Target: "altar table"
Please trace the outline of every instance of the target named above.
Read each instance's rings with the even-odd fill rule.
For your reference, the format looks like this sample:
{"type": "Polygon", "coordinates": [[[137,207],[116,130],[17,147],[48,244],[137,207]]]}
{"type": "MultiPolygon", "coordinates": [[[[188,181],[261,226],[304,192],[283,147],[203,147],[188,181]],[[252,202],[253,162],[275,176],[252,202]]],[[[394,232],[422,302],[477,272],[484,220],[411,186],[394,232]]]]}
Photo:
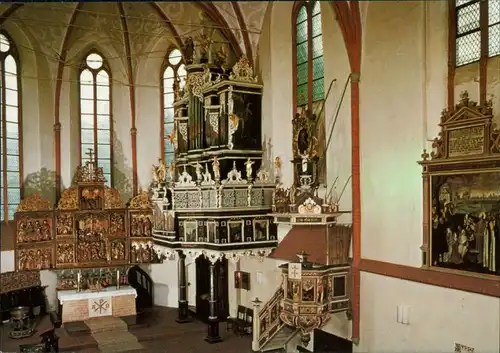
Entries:
{"type": "Polygon", "coordinates": [[[135,289],[129,286],[120,288],[112,287],[105,288],[99,291],[92,291],[86,290],[78,292],[75,290],[62,290],[58,291],[57,295],[62,313],[62,322],[83,321],[93,317],[112,316],[119,316],[117,317],[136,315],[136,307],[135,300],[137,293],[135,289]]]}

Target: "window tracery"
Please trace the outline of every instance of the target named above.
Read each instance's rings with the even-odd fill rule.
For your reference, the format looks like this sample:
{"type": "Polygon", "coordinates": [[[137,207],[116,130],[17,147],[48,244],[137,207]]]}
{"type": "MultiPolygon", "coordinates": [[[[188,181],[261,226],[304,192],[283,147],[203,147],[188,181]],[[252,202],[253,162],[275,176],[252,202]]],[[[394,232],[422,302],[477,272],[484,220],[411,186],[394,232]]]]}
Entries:
{"type": "Polygon", "coordinates": [[[18,56],[14,43],[7,34],[0,32],[0,133],[1,148],[0,169],[1,221],[12,220],[18,204],[21,198],[22,154],[21,104],[21,97],[18,56]]]}
{"type": "Polygon", "coordinates": [[[112,135],[113,131],[112,127],[111,104],[111,86],[110,71],[104,58],[96,52],[91,52],[85,58],[81,66],[79,77],[79,96],[80,118],[80,157],[82,165],[90,159],[88,151],[92,149],[94,158],[100,168],[102,166],[107,186],[112,186],[113,151],[112,148],[112,135]]]}

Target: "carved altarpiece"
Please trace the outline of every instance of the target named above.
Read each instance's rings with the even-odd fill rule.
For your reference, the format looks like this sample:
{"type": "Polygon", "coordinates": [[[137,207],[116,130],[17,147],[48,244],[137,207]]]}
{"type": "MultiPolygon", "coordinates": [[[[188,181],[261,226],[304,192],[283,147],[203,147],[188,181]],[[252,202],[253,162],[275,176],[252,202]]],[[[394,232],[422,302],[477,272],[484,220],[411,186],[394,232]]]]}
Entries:
{"type": "Polygon", "coordinates": [[[49,200],[43,198],[36,193],[22,200],[15,215],[16,231],[16,270],[62,269],[102,267],[112,267],[136,263],[148,263],[160,261],[153,250],[152,235],[152,206],[147,193],[140,194],[131,200],[128,209],[121,199],[118,190],[106,186],[102,168],[97,167],[94,161],[89,161],[83,166],[78,167],[76,173],[76,184],[63,192],[54,210],[49,200]]]}
{"type": "Polygon", "coordinates": [[[491,101],[481,106],[469,99],[467,92],[462,92],[460,101],[451,112],[443,111],[440,124],[441,130],[439,137],[433,141],[433,152],[429,155],[425,150],[419,163],[423,166],[424,236],[422,248],[424,266],[444,268],[472,273],[490,275],[500,275],[500,134],[493,121],[491,101]]]}

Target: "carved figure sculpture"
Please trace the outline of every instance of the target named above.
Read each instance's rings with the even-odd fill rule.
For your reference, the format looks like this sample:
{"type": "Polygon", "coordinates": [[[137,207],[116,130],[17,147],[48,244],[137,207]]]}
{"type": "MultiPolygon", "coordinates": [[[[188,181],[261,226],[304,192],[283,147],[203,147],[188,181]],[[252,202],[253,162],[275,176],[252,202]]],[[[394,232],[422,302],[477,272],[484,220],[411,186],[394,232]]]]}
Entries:
{"type": "Polygon", "coordinates": [[[189,36],[185,39],[183,49],[183,57],[186,64],[187,65],[193,64],[194,46],[193,37],[189,36]]]}
{"type": "Polygon", "coordinates": [[[216,182],[219,182],[220,180],[220,166],[217,155],[215,156],[212,163],[213,173],[214,171],[214,178],[216,182]]]}
{"type": "Polygon", "coordinates": [[[197,181],[200,182],[203,180],[202,171],[201,173],[202,168],[201,164],[197,163],[196,162],[195,169],[196,174],[197,178],[197,181]]]}
{"type": "Polygon", "coordinates": [[[246,177],[248,181],[251,181],[253,178],[253,172],[252,165],[256,162],[253,162],[249,157],[245,163],[246,169],[246,177]]]}

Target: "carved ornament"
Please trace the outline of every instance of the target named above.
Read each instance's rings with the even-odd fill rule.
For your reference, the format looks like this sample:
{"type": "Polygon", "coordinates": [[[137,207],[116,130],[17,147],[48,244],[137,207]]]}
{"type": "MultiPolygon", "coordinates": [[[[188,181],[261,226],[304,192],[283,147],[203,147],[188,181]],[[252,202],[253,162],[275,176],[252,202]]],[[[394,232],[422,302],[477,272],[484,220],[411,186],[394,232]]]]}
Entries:
{"type": "Polygon", "coordinates": [[[38,286],[41,286],[40,271],[21,271],[15,272],[13,271],[11,272],[0,273],[0,294],[8,293],[12,291],[16,291],[21,289],[25,289],[38,286]]]}
{"type": "Polygon", "coordinates": [[[151,200],[147,191],[143,191],[143,192],[136,196],[131,199],[129,208],[132,209],[152,209],[153,207],[151,200]]]}
{"type": "Polygon", "coordinates": [[[60,210],[75,210],[79,208],[78,197],[78,188],[76,187],[70,187],[72,188],[65,189],[62,194],[60,199],[58,202],[57,209],[60,210]]]}
{"type": "Polygon", "coordinates": [[[105,186],[104,193],[104,208],[107,209],[118,209],[123,208],[125,207],[124,203],[121,199],[119,191],[116,189],[105,186]]]}
{"type": "Polygon", "coordinates": [[[17,208],[16,212],[27,212],[46,211],[50,211],[53,209],[51,201],[46,198],[42,197],[39,193],[34,193],[29,196],[23,199],[19,204],[17,208]]]}
{"type": "Polygon", "coordinates": [[[441,130],[438,135],[433,141],[432,146],[433,151],[429,154],[425,149],[422,155],[422,163],[442,159],[457,159],[486,156],[498,153],[500,152],[500,131],[492,120],[492,101],[490,100],[481,105],[474,101],[470,100],[468,92],[465,91],[460,94],[460,100],[451,111],[444,109],[441,114],[440,123],[441,130]]]}
{"type": "Polygon", "coordinates": [[[254,76],[254,72],[251,66],[249,61],[246,56],[242,56],[238,62],[233,66],[229,79],[235,81],[239,81],[256,83],[258,80],[257,76],[254,76]]]}

